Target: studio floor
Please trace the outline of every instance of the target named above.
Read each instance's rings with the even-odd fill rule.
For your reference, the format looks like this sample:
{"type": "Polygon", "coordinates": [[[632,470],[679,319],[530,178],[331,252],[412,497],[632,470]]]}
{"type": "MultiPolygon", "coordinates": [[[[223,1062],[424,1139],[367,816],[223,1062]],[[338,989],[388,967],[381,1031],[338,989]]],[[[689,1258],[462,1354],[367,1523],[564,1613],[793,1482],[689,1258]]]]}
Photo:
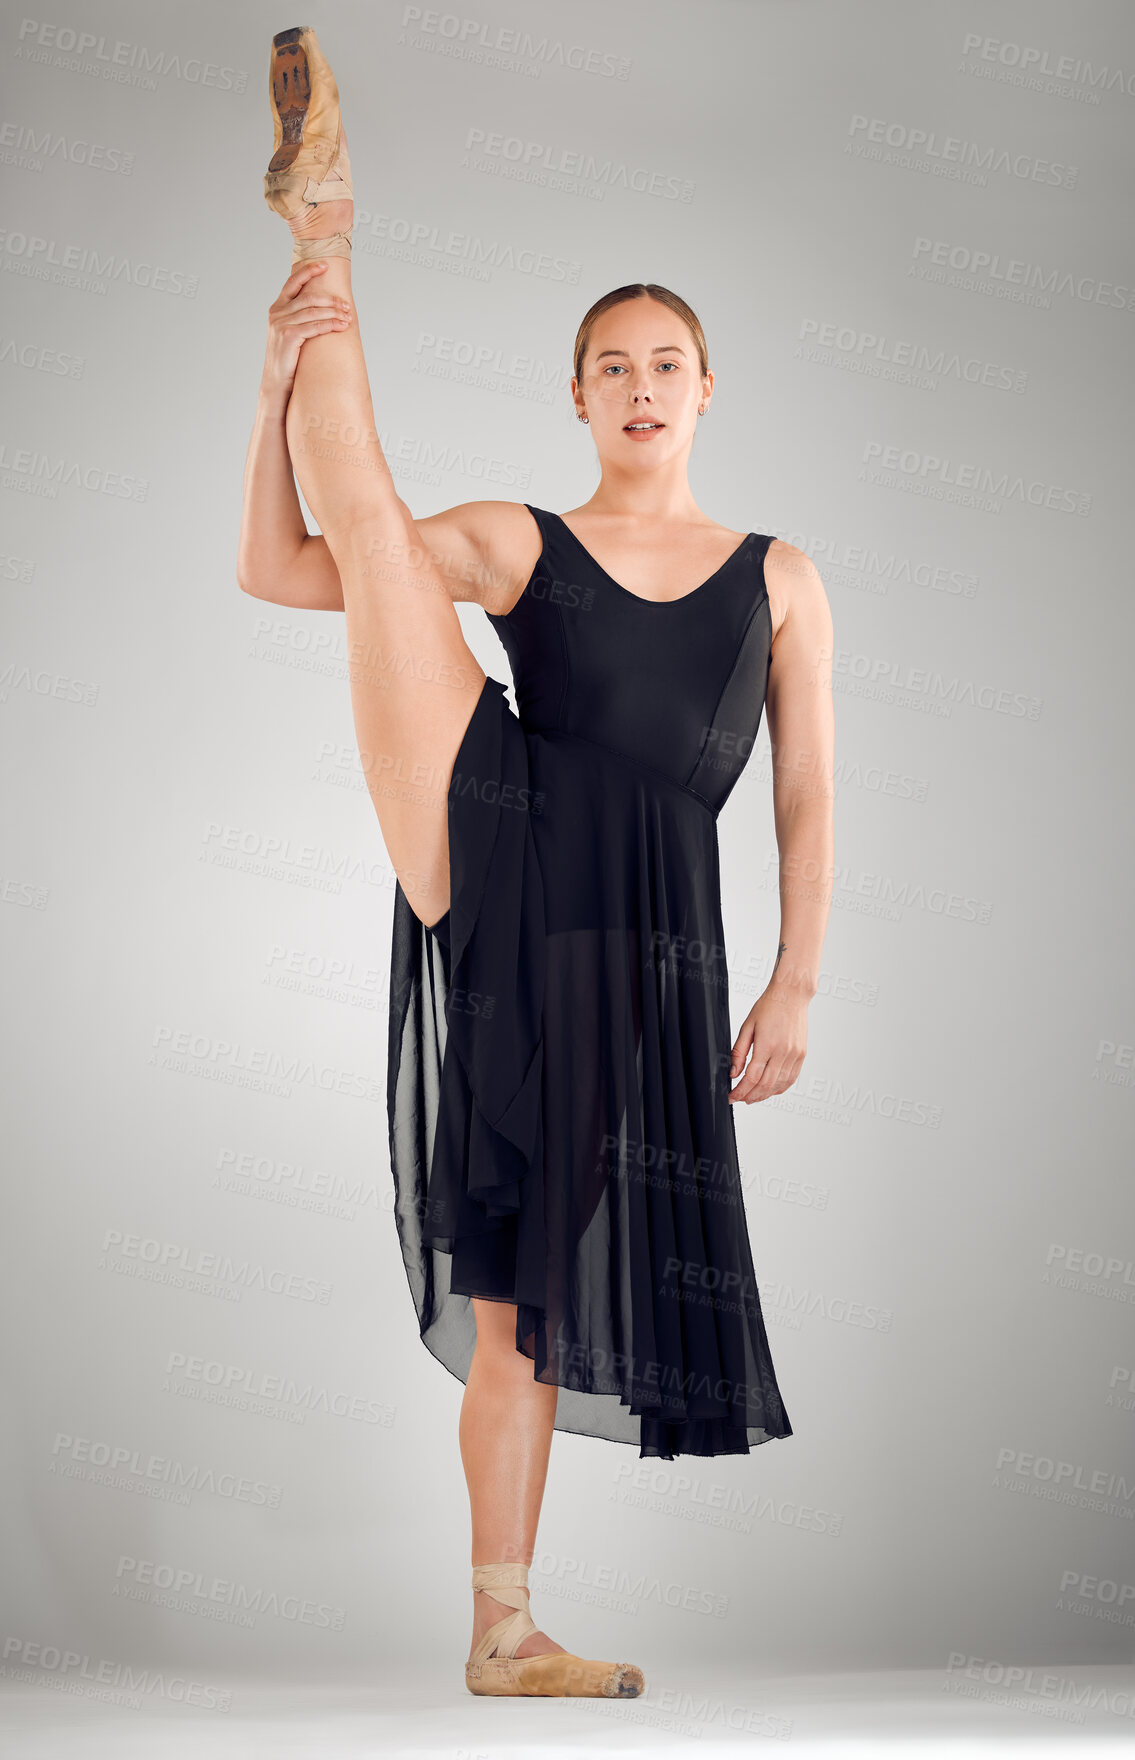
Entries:
{"type": "Polygon", "coordinates": [[[666,1673],[638,1700],[628,1702],[474,1698],[450,1672],[399,1670],[396,1679],[306,1685],[210,1678],[211,1707],[183,1703],[181,1677],[171,1670],[141,1694],[91,1683],[74,1688],[5,1680],[0,1698],[0,1753],[23,1760],[133,1760],[270,1760],[346,1760],[381,1755],[387,1760],[533,1760],[539,1756],[621,1756],[692,1751],[704,1756],[787,1748],[794,1757],[865,1754],[883,1745],[908,1753],[1029,1755],[1052,1747],[1069,1756],[1092,1754],[1116,1744],[1135,1751],[1135,1666],[1086,1667],[1048,1663],[1025,1666],[1012,1682],[984,1682],[930,1670],[806,1676],[763,1676],[753,1669],[666,1673]]]}

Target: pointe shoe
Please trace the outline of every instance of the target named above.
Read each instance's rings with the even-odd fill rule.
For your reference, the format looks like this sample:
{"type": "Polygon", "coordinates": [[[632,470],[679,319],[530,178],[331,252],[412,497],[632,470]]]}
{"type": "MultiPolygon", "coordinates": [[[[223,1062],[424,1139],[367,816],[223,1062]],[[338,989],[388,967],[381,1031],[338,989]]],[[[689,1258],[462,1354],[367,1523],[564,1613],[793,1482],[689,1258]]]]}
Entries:
{"type": "Polygon", "coordinates": [[[644,1689],[643,1671],[633,1664],[587,1660],[568,1652],[552,1652],[518,1659],[516,1651],[527,1636],[538,1630],[528,1612],[527,1565],[503,1563],[472,1567],[473,1589],[487,1591],[493,1598],[517,1610],[491,1626],[475,1646],[465,1667],[466,1687],[474,1694],[505,1696],[585,1696],[627,1698],[638,1696],[644,1689]]]}
{"type": "MultiPolygon", "coordinates": [[[[264,181],[265,199],[274,210],[291,222],[308,205],[353,198],[349,157],[342,133],[337,83],[312,28],[305,26],[282,31],[273,36],[270,54],[270,103],[274,125],[274,149],[264,181]]],[[[351,229],[320,237],[293,237],[293,267],[304,261],[351,254],[351,229]]]]}

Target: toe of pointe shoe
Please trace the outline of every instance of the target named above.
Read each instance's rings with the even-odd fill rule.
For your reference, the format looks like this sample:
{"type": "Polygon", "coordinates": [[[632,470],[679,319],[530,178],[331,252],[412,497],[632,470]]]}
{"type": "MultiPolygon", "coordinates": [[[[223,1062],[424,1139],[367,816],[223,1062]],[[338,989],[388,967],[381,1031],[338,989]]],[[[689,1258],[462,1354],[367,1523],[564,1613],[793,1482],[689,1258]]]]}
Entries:
{"type": "MultiPolygon", "coordinates": [[[[557,1690],[568,1696],[580,1696],[614,1698],[630,1698],[639,1696],[644,1690],[644,1678],[642,1670],[634,1664],[582,1658],[570,1654],[561,1656],[555,1655],[545,1660],[561,1663],[562,1667],[556,1672],[559,1683],[557,1690]]],[[[538,1658],[532,1659],[538,1662],[546,1659],[538,1658]]]]}
{"type": "MultiPolygon", "coordinates": [[[[270,104],[274,127],[273,150],[264,182],[265,199],[275,210],[291,220],[318,187],[324,189],[333,168],[347,185],[342,194],[351,195],[349,163],[342,137],[338,86],[311,27],[303,26],[280,32],[273,39],[270,54],[270,104]]],[[[332,199],[333,192],[328,190],[321,199],[332,199]]]]}
{"type": "Polygon", "coordinates": [[[645,1682],[642,1669],[630,1663],[618,1663],[592,1662],[587,1666],[596,1672],[599,1683],[600,1696],[612,1698],[631,1698],[640,1696],[644,1692],[645,1682]]]}
{"type": "Polygon", "coordinates": [[[640,1696],[645,1690],[645,1681],[642,1669],[636,1665],[625,1663],[614,1664],[613,1671],[604,1690],[604,1695],[609,1697],[628,1698],[640,1696]]]}

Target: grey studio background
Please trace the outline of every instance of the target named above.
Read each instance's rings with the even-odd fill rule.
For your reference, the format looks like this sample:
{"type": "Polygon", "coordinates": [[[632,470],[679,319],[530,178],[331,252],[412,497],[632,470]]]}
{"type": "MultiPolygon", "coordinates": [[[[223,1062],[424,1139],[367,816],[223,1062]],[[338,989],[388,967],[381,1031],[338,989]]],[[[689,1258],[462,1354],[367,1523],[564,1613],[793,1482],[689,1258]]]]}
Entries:
{"type": "MultiPolygon", "coordinates": [[[[639,1462],[636,1449],[557,1432],[531,1583],[535,1617],[566,1647],[696,1674],[701,1659],[778,1673],[922,1668],[947,1701],[971,1659],[1068,1667],[1129,1662],[1135,1625],[1135,1229],[1129,1177],[1135,1020],[1129,983],[1130,450],[1125,446],[1135,303],[1129,200],[1135,90],[1135,25],[1126,6],[739,3],[477,6],[453,15],[391,5],[181,7],[104,3],[3,20],[3,337],[4,913],[7,1018],[5,1671],[12,1686],[60,1674],[27,1645],[172,1670],[219,1692],[232,1676],[329,1679],[430,1662],[458,1693],[470,1629],[468,1506],[455,1433],[462,1388],[419,1342],[394,1224],[385,1119],[386,984],[394,881],[355,751],[342,620],[250,600],[234,579],[241,485],[271,302],[288,272],[288,236],[260,193],[271,142],[266,65],[273,31],[312,22],[339,76],[356,185],[355,289],[383,445],[416,514],[491,495],[567,510],[592,494],[597,466],[567,388],[576,325],[601,292],[638,277],[675,287],[704,320],[717,387],[690,461],[694,495],[714,520],[796,542],[818,563],[835,616],[838,878],[805,1066],[794,1089],[737,1117],[751,1239],[793,1437],[738,1459],[639,1462]]],[[[720,822],[732,1016],[737,1027],[769,977],[779,925],[767,731],[720,822]]],[[[482,665],[507,681],[506,657],[479,610],[460,615],[482,665]]]]}

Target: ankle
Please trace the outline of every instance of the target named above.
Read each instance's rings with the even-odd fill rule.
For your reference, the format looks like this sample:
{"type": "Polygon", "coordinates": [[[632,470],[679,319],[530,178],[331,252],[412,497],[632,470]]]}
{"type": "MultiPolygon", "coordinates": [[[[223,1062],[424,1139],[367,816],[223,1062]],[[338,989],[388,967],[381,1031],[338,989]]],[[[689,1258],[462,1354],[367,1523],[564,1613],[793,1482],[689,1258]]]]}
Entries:
{"type": "Polygon", "coordinates": [[[293,236],[299,238],[314,238],[350,232],[353,224],[353,202],[350,198],[305,205],[288,223],[293,236]]]}

